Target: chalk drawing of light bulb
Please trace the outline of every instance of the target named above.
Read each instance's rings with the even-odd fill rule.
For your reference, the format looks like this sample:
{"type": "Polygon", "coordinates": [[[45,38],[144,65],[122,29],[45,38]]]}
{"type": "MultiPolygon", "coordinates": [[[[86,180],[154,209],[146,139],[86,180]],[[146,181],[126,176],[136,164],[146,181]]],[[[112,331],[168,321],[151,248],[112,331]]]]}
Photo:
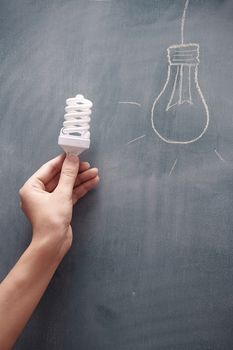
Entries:
{"type": "Polygon", "coordinates": [[[181,44],[169,46],[167,50],[168,62],[168,68],[167,79],[162,90],[154,102],[151,113],[151,121],[153,130],[164,142],[172,144],[190,144],[200,139],[206,131],[209,125],[209,109],[198,82],[199,47],[199,43],[184,43],[184,26],[187,8],[190,0],[186,0],[181,23],[181,44]]]}

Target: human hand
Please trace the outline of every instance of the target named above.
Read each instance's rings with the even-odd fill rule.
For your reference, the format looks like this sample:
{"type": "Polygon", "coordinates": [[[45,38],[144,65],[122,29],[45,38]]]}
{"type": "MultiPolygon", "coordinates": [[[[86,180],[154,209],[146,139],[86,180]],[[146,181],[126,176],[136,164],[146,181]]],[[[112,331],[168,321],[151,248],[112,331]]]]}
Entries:
{"type": "Polygon", "coordinates": [[[99,181],[98,169],[89,167],[91,166],[86,162],[79,163],[79,158],[73,155],[66,156],[60,155],[42,166],[36,173],[32,175],[19,191],[21,206],[25,214],[31,223],[33,230],[33,234],[32,241],[41,244],[51,252],[57,253],[63,257],[71,246],[73,234],[70,222],[71,222],[73,205],[82,197],[97,185],[99,181]]]}

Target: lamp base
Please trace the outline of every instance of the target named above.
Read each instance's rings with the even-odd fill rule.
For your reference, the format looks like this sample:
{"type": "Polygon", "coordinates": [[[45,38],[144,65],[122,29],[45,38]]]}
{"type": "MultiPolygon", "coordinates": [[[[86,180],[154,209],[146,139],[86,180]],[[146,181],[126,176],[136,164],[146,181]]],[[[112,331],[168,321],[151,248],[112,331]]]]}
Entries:
{"type": "Polygon", "coordinates": [[[63,149],[66,153],[71,153],[76,155],[77,156],[81,154],[84,151],[90,148],[90,140],[88,139],[86,139],[75,136],[60,134],[58,139],[58,143],[63,149]]]}

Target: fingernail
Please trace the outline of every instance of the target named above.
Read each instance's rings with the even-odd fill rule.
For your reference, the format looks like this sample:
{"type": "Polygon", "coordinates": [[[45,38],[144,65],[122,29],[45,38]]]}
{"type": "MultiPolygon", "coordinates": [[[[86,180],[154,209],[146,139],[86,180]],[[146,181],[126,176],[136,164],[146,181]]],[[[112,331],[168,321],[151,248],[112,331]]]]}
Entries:
{"type": "Polygon", "coordinates": [[[89,162],[84,162],[86,166],[87,169],[91,169],[89,168],[91,167],[89,162]]]}

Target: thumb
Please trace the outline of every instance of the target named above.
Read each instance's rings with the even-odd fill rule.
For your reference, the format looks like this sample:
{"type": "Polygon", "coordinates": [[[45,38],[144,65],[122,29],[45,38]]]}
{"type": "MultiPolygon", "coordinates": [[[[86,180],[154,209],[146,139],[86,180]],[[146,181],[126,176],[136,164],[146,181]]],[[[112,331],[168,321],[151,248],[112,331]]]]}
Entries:
{"type": "Polygon", "coordinates": [[[73,154],[68,154],[65,159],[62,167],[59,181],[56,189],[63,193],[69,195],[67,196],[72,196],[73,189],[77,175],[78,175],[79,167],[79,158],[73,154]]]}

